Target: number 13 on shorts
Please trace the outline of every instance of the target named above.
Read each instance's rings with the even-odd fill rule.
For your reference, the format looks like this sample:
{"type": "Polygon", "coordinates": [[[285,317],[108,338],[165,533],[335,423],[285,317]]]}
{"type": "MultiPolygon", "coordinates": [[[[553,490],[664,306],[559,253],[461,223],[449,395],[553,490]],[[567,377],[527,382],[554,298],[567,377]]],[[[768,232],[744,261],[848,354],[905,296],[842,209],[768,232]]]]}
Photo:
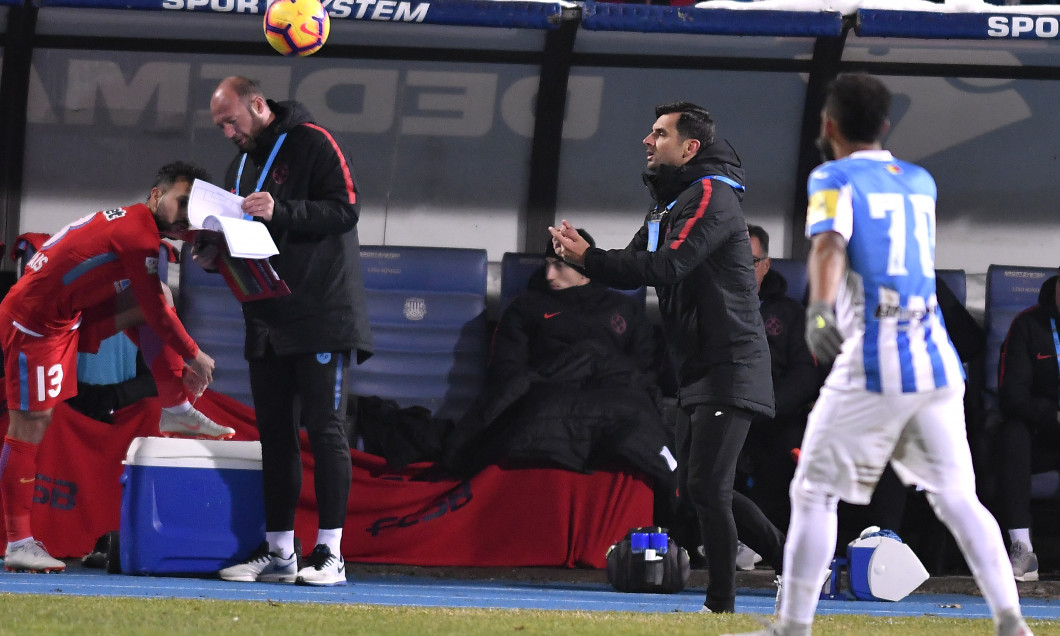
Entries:
{"type": "Polygon", "coordinates": [[[44,402],[49,398],[53,399],[58,397],[61,393],[64,374],[62,365],[58,364],[54,364],[47,368],[40,366],[35,366],[36,390],[35,402],[44,402]]]}
{"type": "Polygon", "coordinates": [[[13,336],[4,341],[5,357],[5,383],[9,408],[25,411],[44,411],[52,408],[58,403],[76,395],[77,339],[65,333],[60,338],[38,338],[13,329],[13,336]]]}
{"type": "Polygon", "coordinates": [[[76,395],[77,389],[76,377],[78,344],[78,334],[76,329],[63,330],[45,335],[0,316],[0,343],[3,349],[5,391],[9,409],[25,411],[47,411],[58,403],[76,395]]]}

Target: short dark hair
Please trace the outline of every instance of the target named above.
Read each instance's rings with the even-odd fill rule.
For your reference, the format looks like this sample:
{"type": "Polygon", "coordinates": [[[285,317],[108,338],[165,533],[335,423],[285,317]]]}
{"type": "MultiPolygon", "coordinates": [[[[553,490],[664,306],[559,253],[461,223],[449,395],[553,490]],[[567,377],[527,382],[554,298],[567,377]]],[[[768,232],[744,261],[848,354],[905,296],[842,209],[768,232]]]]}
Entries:
{"type": "Polygon", "coordinates": [[[874,143],[882,137],[888,118],[892,100],[892,94],[878,78],[864,73],[845,73],[839,75],[827,85],[824,112],[837,122],[840,134],[849,141],[863,143],[874,143]]]}
{"type": "Polygon", "coordinates": [[[163,165],[158,171],[154,182],[152,188],[157,187],[165,190],[172,186],[177,180],[185,180],[192,184],[196,178],[208,182],[209,176],[206,170],[194,164],[178,160],[163,165]]]}
{"type": "Polygon", "coordinates": [[[749,236],[757,238],[760,244],[764,256],[768,256],[769,252],[769,235],[763,227],[756,225],[748,224],[747,228],[749,236]]]}
{"type": "Polygon", "coordinates": [[[716,140],[716,126],[707,110],[693,103],[685,101],[679,101],[660,105],[655,108],[655,114],[657,118],[670,113],[680,113],[676,126],[678,133],[687,139],[697,139],[700,143],[700,149],[706,148],[714,144],[716,140]]]}

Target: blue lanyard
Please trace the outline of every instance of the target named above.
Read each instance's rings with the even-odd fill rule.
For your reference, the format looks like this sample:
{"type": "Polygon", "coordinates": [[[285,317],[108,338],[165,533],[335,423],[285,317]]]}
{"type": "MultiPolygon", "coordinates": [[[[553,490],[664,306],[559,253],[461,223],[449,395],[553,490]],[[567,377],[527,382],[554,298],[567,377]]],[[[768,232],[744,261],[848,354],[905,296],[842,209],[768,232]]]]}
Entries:
{"type": "Polygon", "coordinates": [[[1050,321],[1055,350],[1057,354],[1057,359],[1058,369],[1060,369],[1060,337],[1058,334],[1056,322],[1054,318],[1050,317],[1050,321]]]}
{"type": "MultiPolygon", "coordinates": [[[[653,214],[648,223],[648,229],[649,233],[647,250],[654,253],[658,249],[659,235],[659,227],[661,219],[661,214],[653,214]]],[[[698,180],[697,183],[707,179],[718,180],[732,187],[737,191],[742,192],[746,190],[745,186],[730,178],[720,175],[708,175],[698,180]]],[[[676,203],[676,199],[664,208],[668,213],[676,203]]]]}
{"type": "MultiPolygon", "coordinates": [[[[268,175],[268,170],[272,165],[272,161],[280,151],[280,148],[283,144],[283,140],[287,138],[287,134],[285,133],[272,144],[272,151],[268,156],[268,160],[262,168],[262,173],[258,180],[258,187],[254,188],[254,192],[261,192],[262,187],[265,183],[265,179],[268,175]]],[[[243,152],[243,156],[240,160],[240,170],[236,171],[235,176],[235,194],[240,193],[240,186],[243,182],[243,167],[247,162],[247,154],[243,152]]]]}
{"type": "MultiPolygon", "coordinates": [[[[739,192],[743,192],[746,190],[745,186],[730,178],[720,175],[708,175],[698,180],[697,183],[707,179],[720,181],[730,186],[739,192]]],[[[666,211],[670,211],[676,203],[676,199],[666,206],[666,211]]]]}
{"type": "Polygon", "coordinates": [[[711,175],[703,178],[707,179],[711,179],[720,181],[729,185],[738,191],[743,192],[746,190],[745,186],[732,179],[725,176],[719,175],[711,175]]]}

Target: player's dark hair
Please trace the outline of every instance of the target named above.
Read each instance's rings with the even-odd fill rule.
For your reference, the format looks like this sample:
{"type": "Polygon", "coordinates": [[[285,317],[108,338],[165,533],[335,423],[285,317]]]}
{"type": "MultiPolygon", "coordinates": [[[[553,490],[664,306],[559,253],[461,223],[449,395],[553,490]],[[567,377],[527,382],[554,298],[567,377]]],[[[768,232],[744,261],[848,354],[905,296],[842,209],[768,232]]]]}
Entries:
{"type": "Polygon", "coordinates": [[[205,181],[209,181],[209,176],[206,170],[196,165],[187,162],[179,161],[175,161],[164,165],[158,170],[152,188],[156,187],[166,190],[179,180],[185,180],[191,184],[196,178],[205,181]]]}
{"type": "Polygon", "coordinates": [[[679,101],[657,106],[655,112],[657,118],[670,113],[680,113],[676,126],[678,133],[686,139],[697,139],[700,143],[701,150],[714,144],[716,140],[716,126],[707,110],[695,104],[685,101],[679,101]]]}
{"type": "Polygon", "coordinates": [[[883,134],[891,107],[892,95],[885,85],[878,79],[865,73],[846,73],[838,76],[830,82],[826,90],[825,104],[824,109],[827,115],[836,121],[841,135],[850,142],[869,143],[879,141],[883,134]]]}
{"type": "Polygon", "coordinates": [[[769,235],[763,227],[757,225],[749,224],[747,227],[749,236],[757,238],[760,244],[764,256],[768,256],[769,252],[769,235]]]}

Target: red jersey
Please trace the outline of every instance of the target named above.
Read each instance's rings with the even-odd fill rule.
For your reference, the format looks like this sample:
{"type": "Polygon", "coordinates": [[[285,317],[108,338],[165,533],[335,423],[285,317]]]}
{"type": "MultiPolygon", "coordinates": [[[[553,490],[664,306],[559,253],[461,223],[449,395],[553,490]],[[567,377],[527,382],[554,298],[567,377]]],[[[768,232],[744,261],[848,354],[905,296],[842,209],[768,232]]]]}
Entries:
{"type": "Polygon", "coordinates": [[[200,350],[173,312],[168,308],[158,275],[160,236],[153,214],[145,204],[137,204],[128,207],[98,212],[71,223],[52,236],[27,264],[26,272],[11,289],[0,305],[0,309],[26,329],[42,334],[75,329],[81,319],[82,311],[112,300],[129,285],[148,323],[165,343],[186,359],[194,358],[200,350]]]}

